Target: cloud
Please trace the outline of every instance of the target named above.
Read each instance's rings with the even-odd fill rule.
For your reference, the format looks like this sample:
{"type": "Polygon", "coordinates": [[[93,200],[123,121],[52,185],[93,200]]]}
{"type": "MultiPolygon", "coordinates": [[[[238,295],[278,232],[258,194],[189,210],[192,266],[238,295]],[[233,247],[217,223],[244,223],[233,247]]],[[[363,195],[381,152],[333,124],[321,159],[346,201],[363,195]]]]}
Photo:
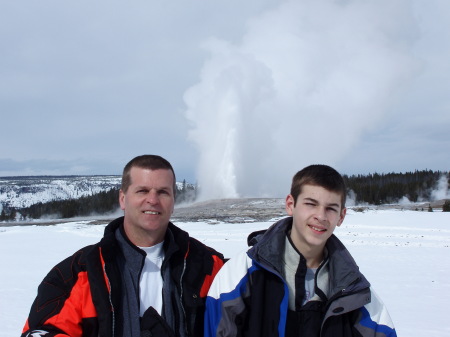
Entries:
{"type": "MultiPolygon", "coordinates": [[[[32,172],[54,172],[52,161],[83,161],[79,173],[103,174],[116,169],[117,161],[123,165],[134,156],[145,153],[156,153],[171,159],[179,177],[195,182],[194,165],[196,154],[192,146],[186,141],[188,125],[183,113],[184,104],[182,98],[184,90],[197,80],[199,69],[206,54],[199,47],[200,41],[214,35],[233,40],[240,37],[247,17],[271,5],[272,0],[251,1],[243,3],[235,0],[211,3],[200,1],[185,2],[180,0],[165,2],[137,1],[130,3],[101,0],[95,2],[81,1],[66,3],[44,0],[38,2],[25,0],[20,2],[1,2],[0,7],[0,37],[3,47],[0,57],[0,143],[2,147],[0,158],[23,164],[33,164],[32,172]]],[[[12,174],[24,173],[22,165],[18,165],[12,174]]],[[[69,165],[68,172],[73,172],[75,166],[69,165]]]]}
{"type": "MultiPolygon", "coordinates": [[[[94,172],[97,170],[102,170],[103,162],[99,161],[94,162],[92,161],[86,162],[81,159],[63,160],[32,159],[19,161],[10,159],[0,159],[0,176],[24,176],[47,175],[93,175],[92,168],[95,167],[94,172]]],[[[102,172],[103,174],[120,175],[121,173],[122,167],[116,163],[116,165],[111,165],[110,172],[102,172]]]]}
{"type": "Polygon", "coordinates": [[[420,169],[448,170],[448,156],[442,155],[450,145],[449,127],[450,43],[450,1],[326,0],[277,1],[273,0],[208,2],[175,0],[169,3],[138,0],[132,4],[106,0],[63,3],[48,0],[0,2],[0,38],[3,48],[0,54],[0,160],[16,163],[11,175],[29,172],[53,173],[106,174],[118,171],[134,156],[146,153],[160,154],[172,162],[179,178],[195,183],[198,178],[206,191],[214,191],[218,195],[285,195],[294,172],[311,162],[322,162],[334,165],[343,173],[387,172],[420,169]],[[68,164],[55,170],[57,162],[68,164]]]}

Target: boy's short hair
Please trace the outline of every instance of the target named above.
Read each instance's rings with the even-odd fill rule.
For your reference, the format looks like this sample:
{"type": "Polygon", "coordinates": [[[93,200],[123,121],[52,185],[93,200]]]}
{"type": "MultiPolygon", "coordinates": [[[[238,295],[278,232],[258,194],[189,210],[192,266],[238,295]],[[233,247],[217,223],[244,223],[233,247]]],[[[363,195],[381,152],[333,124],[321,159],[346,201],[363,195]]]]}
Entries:
{"type": "Polygon", "coordinates": [[[341,209],[345,207],[346,197],[346,186],[343,178],[336,170],[329,166],[320,164],[315,164],[306,167],[296,173],[293,178],[290,193],[294,200],[294,206],[296,205],[297,199],[301,193],[303,185],[313,185],[322,187],[330,191],[335,192],[341,195],[341,209]]]}
{"type": "Polygon", "coordinates": [[[134,158],[125,165],[122,176],[121,189],[125,194],[131,184],[131,176],[130,174],[131,168],[135,167],[152,170],[165,169],[172,171],[173,175],[173,192],[175,197],[176,191],[176,180],[175,173],[171,164],[167,160],[160,156],[156,155],[142,155],[134,158]]]}

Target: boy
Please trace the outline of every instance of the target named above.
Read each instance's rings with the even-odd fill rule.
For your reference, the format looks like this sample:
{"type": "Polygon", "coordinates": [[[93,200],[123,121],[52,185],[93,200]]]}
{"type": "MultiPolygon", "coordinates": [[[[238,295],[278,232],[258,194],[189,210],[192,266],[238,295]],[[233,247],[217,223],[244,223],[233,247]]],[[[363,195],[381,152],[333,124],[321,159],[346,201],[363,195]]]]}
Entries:
{"type": "Polygon", "coordinates": [[[298,172],[293,178],[290,194],[286,197],[286,211],[290,217],[280,220],[265,231],[251,234],[248,243],[254,246],[245,254],[241,254],[227,262],[217,275],[209,291],[206,303],[205,326],[205,336],[325,336],[397,336],[385,306],[372,290],[348,251],[332,232],[343,223],[346,213],[345,203],[346,189],[342,176],[334,169],[325,165],[311,165],[298,172]]]}

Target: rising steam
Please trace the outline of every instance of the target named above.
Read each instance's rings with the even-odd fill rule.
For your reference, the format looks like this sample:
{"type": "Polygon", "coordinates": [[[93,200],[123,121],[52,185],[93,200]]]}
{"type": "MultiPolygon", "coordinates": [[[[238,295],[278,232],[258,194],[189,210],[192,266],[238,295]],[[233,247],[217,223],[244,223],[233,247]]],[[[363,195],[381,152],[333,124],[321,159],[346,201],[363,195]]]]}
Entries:
{"type": "Polygon", "coordinates": [[[409,52],[414,40],[415,25],[410,5],[407,1],[305,1],[289,1],[248,22],[246,32],[239,44],[212,38],[203,45],[210,55],[200,74],[200,82],[187,90],[184,97],[187,107],[186,116],[192,125],[189,136],[199,150],[199,159],[197,176],[202,198],[263,196],[283,196],[288,193],[291,177],[300,169],[312,163],[334,164],[344,156],[364,131],[369,129],[386,114],[398,85],[414,72],[416,65],[409,52]]]}

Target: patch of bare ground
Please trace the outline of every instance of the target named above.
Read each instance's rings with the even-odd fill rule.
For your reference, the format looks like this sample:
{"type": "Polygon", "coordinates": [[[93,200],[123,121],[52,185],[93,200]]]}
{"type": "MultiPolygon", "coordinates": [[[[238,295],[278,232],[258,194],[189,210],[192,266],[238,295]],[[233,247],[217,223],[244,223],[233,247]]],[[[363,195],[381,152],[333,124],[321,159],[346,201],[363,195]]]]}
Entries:
{"type": "Polygon", "coordinates": [[[284,204],[284,199],[272,198],[240,198],[238,199],[225,199],[211,200],[184,205],[178,205],[175,209],[174,213],[172,217],[173,222],[191,222],[207,220],[215,220],[225,222],[237,223],[255,221],[267,221],[287,215],[286,214],[284,204]]]}
{"type": "MultiPolygon", "coordinates": [[[[238,198],[234,199],[221,199],[176,205],[172,218],[172,222],[196,222],[200,221],[211,222],[222,222],[235,223],[271,221],[275,219],[283,217],[287,215],[285,209],[283,198],[238,198]]],[[[94,217],[63,219],[40,220],[9,222],[0,223],[0,226],[25,226],[36,225],[45,226],[77,221],[85,221],[89,224],[96,225],[103,225],[109,223],[115,217],[100,216],[102,217],[94,217]]],[[[427,211],[430,205],[434,211],[441,211],[445,200],[440,200],[433,202],[413,203],[404,205],[396,204],[374,206],[370,205],[365,206],[363,205],[349,207],[357,211],[363,212],[370,209],[389,209],[408,210],[427,211]]]]}

